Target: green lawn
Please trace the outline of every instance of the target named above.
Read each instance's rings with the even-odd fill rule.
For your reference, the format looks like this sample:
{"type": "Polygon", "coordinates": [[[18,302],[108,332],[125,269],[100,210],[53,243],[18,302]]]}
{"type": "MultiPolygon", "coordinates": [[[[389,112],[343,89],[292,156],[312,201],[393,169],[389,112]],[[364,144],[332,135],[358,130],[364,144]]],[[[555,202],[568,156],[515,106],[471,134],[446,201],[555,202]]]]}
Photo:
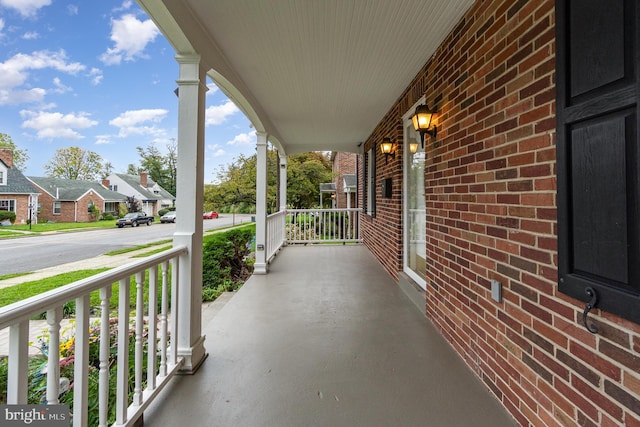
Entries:
{"type": "MultiPolygon", "coordinates": [[[[115,220],[106,220],[102,221],[85,223],[51,223],[31,224],[33,225],[26,224],[14,225],[6,227],[6,230],[16,230],[29,231],[38,233],[54,231],[60,231],[84,229],[107,228],[111,228],[115,227],[115,220]]],[[[0,236],[5,237],[2,233],[0,236]]],[[[12,233],[14,236],[16,233],[12,233]]]]}
{"type": "Polygon", "coordinates": [[[2,288],[0,295],[0,308],[13,303],[33,296],[91,276],[107,270],[107,268],[101,268],[103,269],[83,270],[60,274],[55,276],[33,281],[25,282],[20,284],[2,288]]]}

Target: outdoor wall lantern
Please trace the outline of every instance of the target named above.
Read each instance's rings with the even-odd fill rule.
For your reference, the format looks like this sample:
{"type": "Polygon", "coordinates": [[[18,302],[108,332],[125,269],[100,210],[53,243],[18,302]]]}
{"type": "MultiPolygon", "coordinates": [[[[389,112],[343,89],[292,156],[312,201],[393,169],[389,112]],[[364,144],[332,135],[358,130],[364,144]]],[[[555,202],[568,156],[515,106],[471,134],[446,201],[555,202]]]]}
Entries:
{"type": "Polygon", "coordinates": [[[395,143],[391,141],[391,139],[387,137],[388,138],[383,138],[383,139],[380,146],[381,148],[381,152],[386,155],[385,156],[385,164],[389,163],[388,162],[388,158],[391,156],[395,159],[396,144],[395,143]]]}
{"type": "Polygon", "coordinates": [[[437,134],[437,128],[435,125],[431,125],[434,116],[437,112],[431,110],[425,105],[420,105],[416,107],[414,114],[412,118],[414,129],[420,133],[422,148],[424,148],[424,138],[425,134],[429,135],[435,139],[437,134]]]}
{"type": "Polygon", "coordinates": [[[409,150],[411,154],[415,154],[416,153],[418,149],[418,145],[417,141],[413,138],[412,137],[409,141],[409,150]]]}

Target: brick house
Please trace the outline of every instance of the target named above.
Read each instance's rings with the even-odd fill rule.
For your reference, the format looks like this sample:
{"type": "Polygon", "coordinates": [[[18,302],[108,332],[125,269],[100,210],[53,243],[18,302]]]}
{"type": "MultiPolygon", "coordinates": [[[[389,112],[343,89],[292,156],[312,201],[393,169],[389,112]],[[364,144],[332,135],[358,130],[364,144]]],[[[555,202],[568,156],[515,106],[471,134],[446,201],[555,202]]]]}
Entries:
{"type": "MultiPolygon", "coordinates": [[[[174,46],[179,64],[179,166],[180,208],[195,219],[201,209],[206,78],[212,78],[250,119],[257,133],[256,245],[263,248],[267,240],[266,213],[267,141],[277,146],[283,170],[287,153],[318,150],[347,151],[361,154],[357,175],[363,242],[398,285],[417,302],[417,306],[520,426],[640,426],[640,221],[639,184],[640,4],[632,0],[455,0],[425,3],[416,1],[376,2],[275,2],[259,9],[242,2],[162,2],[138,0],[174,46]],[[436,113],[428,133],[418,133],[411,120],[422,107],[436,113]],[[398,44],[398,35],[417,30],[446,29],[443,36],[421,33],[409,43],[398,44]],[[387,137],[396,146],[393,158],[381,154],[380,145],[387,137]],[[370,97],[395,87],[392,100],[370,97]],[[326,32],[328,17],[335,32],[326,32]],[[390,55],[403,48],[401,59],[390,55]]],[[[201,247],[193,243],[202,231],[184,222],[175,242],[189,245],[194,274],[188,298],[199,291],[201,247]]],[[[204,353],[197,317],[184,347],[193,367],[204,353]]],[[[263,251],[256,251],[254,274],[268,274],[268,264],[263,251]]],[[[183,311],[200,306],[193,297],[183,311]]]]}
{"type": "Polygon", "coordinates": [[[364,242],[409,295],[413,295],[428,318],[520,425],[630,425],[640,426],[640,297],[637,206],[638,190],[637,124],[639,15],[638,2],[572,2],[572,11],[561,1],[505,1],[476,1],[393,105],[365,143],[359,178],[360,201],[367,213],[363,218],[364,242]],[[437,138],[426,135],[414,154],[409,145],[422,140],[410,121],[419,104],[436,110],[437,138]],[[397,142],[396,158],[386,162],[378,147],[386,136],[397,142]],[[599,19],[620,31],[595,32],[589,27],[599,19]],[[383,180],[392,185],[391,194],[383,195],[383,180]],[[590,309],[587,304],[597,299],[601,309],[590,309]],[[604,60],[596,65],[588,61],[596,56],[604,60]]]}
{"type": "Polygon", "coordinates": [[[332,169],[335,179],[335,187],[336,193],[335,204],[335,208],[353,208],[358,207],[357,192],[357,167],[358,155],[354,153],[340,152],[331,152],[332,169]]]}
{"type": "Polygon", "coordinates": [[[38,191],[26,177],[17,169],[13,165],[13,152],[9,149],[0,149],[0,210],[9,211],[13,211],[16,215],[15,224],[25,224],[31,219],[33,223],[37,223],[37,213],[35,208],[38,202],[38,191]]]}
{"type": "Polygon", "coordinates": [[[101,214],[107,213],[117,216],[120,204],[124,202],[126,196],[104,188],[100,183],[86,180],[75,180],[47,177],[27,177],[41,193],[38,205],[38,214],[40,219],[55,222],[89,222],[97,220],[90,213],[90,206],[94,205],[98,208],[101,214]]]}
{"type": "Polygon", "coordinates": [[[140,202],[142,210],[148,215],[156,216],[160,209],[167,208],[174,206],[176,198],[149,177],[147,172],[141,172],[138,176],[134,175],[114,173],[101,182],[104,187],[122,194],[129,197],[133,197],[140,202]]]}

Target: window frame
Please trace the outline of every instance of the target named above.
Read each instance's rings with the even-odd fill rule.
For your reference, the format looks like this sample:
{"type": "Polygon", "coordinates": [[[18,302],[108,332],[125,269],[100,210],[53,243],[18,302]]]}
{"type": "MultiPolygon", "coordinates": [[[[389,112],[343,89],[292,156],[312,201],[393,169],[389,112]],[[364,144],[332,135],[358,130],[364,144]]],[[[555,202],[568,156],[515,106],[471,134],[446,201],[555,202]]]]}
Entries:
{"type": "Polygon", "coordinates": [[[0,199],[0,211],[18,212],[16,211],[17,207],[17,204],[16,199],[0,199]],[[7,204],[7,209],[3,209],[2,205],[7,204]],[[13,207],[13,208],[10,207],[14,206],[13,207]]]}

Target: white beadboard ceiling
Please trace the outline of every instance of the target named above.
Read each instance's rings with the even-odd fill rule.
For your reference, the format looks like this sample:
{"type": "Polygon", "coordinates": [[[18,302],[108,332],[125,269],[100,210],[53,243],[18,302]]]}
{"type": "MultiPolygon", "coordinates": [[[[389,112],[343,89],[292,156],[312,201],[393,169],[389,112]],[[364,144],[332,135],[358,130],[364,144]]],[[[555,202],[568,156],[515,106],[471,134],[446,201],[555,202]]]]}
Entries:
{"type": "Polygon", "coordinates": [[[209,75],[249,118],[257,129],[268,133],[270,141],[287,154],[316,150],[358,152],[360,143],[365,140],[469,7],[474,0],[138,0],[179,54],[198,53],[209,75]]]}

